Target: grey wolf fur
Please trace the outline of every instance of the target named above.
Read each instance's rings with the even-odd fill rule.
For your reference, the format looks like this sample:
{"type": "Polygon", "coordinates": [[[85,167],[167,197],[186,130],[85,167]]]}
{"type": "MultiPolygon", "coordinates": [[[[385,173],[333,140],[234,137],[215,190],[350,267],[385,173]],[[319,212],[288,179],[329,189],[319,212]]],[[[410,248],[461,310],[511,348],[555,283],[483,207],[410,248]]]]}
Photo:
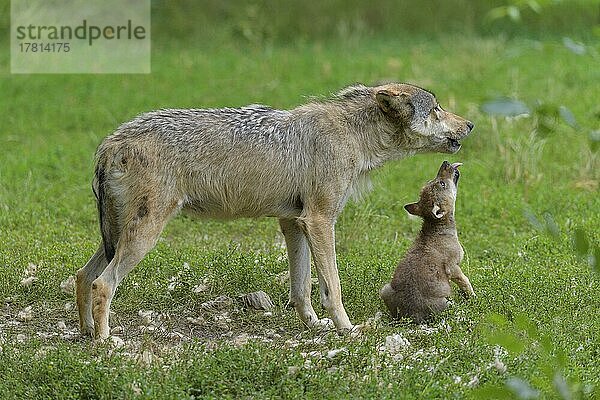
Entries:
{"type": "Polygon", "coordinates": [[[286,240],[290,269],[290,302],[306,325],[311,327],[321,323],[311,305],[310,254],[318,273],[321,302],[339,330],[351,329],[352,325],[343,306],[335,256],[334,225],[347,200],[371,170],[390,160],[424,152],[456,152],[460,147],[459,141],[472,130],[472,123],[441,108],[432,94],[415,86],[404,84],[390,84],[376,87],[357,85],[346,88],[328,99],[309,103],[285,112],[257,104],[241,108],[205,109],[167,109],[146,113],[122,125],[102,142],[97,150],[93,187],[96,195],[103,243],[89,261],[77,274],[77,299],[82,333],[101,339],[109,336],[109,308],[117,287],[122,280],[155,244],[166,223],[182,209],[203,217],[229,218],[271,216],[277,217],[286,240]]]}
{"type": "Polygon", "coordinates": [[[410,317],[415,323],[420,323],[447,308],[447,298],[451,293],[450,280],[454,281],[467,296],[474,296],[474,292],[469,280],[463,273],[459,266],[463,258],[463,249],[458,240],[454,212],[459,174],[458,167],[459,163],[451,164],[444,160],[435,179],[422,188],[419,202],[408,204],[404,207],[409,213],[423,218],[422,228],[414,243],[396,269],[392,281],[383,287],[380,294],[393,318],[410,317]]]}

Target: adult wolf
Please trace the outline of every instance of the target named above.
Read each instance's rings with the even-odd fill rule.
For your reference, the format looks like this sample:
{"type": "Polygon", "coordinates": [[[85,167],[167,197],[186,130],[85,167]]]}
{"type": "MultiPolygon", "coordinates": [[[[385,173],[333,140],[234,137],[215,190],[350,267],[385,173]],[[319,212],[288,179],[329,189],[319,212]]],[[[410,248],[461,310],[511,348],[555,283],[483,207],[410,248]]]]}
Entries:
{"type": "Polygon", "coordinates": [[[395,83],[374,87],[359,85],[347,87],[328,99],[312,102],[284,112],[260,105],[237,108],[209,109],[168,109],[146,113],[122,125],[98,147],[93,187],[96,195],[103,243],[88,262],[77,274],[77,299],[82,333],[103,339],[109,336],[109,308],[117,286],[154,245],[167,221],[183,208],[200,216],[223,218],[277,216],[286,241],[290,271],[290,301],[307,327],[321,324],[311,304],[310,254],[318,273],[321,302],[339,330],[351,329],[352,325],[343,306],[336,262],[334,230],[335,222],[350,195],[354,193],[371,170],[390,160],[424,152],[454,153],[460,149],[460,141],[473,129],[472,123],[441,108],[432,93],[412,85],[395,83]]]}

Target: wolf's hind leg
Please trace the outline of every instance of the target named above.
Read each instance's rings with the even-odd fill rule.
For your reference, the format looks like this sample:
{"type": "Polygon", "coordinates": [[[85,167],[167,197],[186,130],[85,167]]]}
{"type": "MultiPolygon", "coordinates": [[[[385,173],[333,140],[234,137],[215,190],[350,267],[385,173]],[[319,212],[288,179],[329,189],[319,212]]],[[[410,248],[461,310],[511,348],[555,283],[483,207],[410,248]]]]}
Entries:
{"type": "Polygon", "coordinates": [[[169,206],[156,207],[164,202],[158,200],[150,201],[147,196],[142,196],[145,202],[129,209],[133,214],[126,219],[130,221],[125,224],[118,241],[114,257],[98,278],[92,282],[92,307],[95,335],[96,339],[106,339],[109,335],[109,316],[110,306],[116,290],[118,286],[124,278],[142,259],[155,245],[161,232],[168,221],[181,206],[181,202],[172,201],[169,206]]]}
{"type": "Polygon", "coordinates": [[[290,283],[289,304],[294,307],[304,324],[310,327],[315,326],[319,321],[311,303],[311,281],[310,252],[307,240],[305,235],[297,224],[295,220],[289,219],[280,219],[279,221],[282,232],[285,238],[289,262],[290,278],[290,283]]]}
{"type": "Polygon", "coordinates": [[[104,246],[101,244],[95,253],[85,265],[85,266],[78,270],[76,276],[76,294],[81,334],[86,335],[94,336],[94,324],[92,314],[91,293],[92,283],[104,270],[108,263],[104,254],[104,246]]]}

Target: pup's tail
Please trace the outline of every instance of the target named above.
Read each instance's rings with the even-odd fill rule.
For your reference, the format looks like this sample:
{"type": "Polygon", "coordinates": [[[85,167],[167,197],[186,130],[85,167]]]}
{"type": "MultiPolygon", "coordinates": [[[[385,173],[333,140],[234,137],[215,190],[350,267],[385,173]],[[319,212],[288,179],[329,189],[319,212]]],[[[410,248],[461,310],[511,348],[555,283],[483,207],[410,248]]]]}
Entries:
{"type": "Polygon", "coordinates": [[[112,236],[109,218],[109,212],[107,207],[106,184],[106,175],[104,166],[100,159],[97,162],[95,170],[95,177],[92,187],[97,201],[100,229],[102,237],[106,260],[109,262],[113,259],[115,252],[115,241],[112,236]]]}

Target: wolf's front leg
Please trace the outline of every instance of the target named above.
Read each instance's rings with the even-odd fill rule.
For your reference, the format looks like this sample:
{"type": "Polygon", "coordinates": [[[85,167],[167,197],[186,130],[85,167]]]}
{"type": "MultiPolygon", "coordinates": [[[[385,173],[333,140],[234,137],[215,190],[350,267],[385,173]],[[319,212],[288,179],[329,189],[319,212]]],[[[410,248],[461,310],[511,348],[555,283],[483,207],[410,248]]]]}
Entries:
{"type": "Polygon", "coordinates": [[[341,289],[336,262],[334,225],[335,221],[331,218],[317,214],[308,213],[305,217],[299,218],[298,220],[306,234],[318,274],[321,299],[322,306],[327,310],[331,317],[335,326],[339,330],[352,330],[353,326],[349,319],[342,303],[341,289]]]}

